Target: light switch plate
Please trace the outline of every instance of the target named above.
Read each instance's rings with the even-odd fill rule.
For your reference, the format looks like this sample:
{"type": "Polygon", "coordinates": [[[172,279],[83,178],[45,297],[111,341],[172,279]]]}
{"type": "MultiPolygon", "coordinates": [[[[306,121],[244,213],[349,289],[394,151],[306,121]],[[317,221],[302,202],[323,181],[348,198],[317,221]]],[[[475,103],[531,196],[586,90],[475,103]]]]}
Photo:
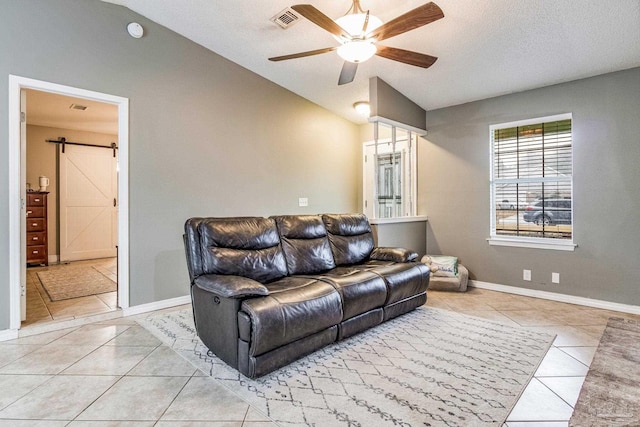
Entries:
{"type": "Polygon", "coordinates": [[[308,205],[308,198],[301,198],[303,197],[299,198],[299,207],[307,207],[308,205]]]}
{"type": "Polygon", "coordinates": [[[560,284],[560,277],[559,273],[552,272],[552,283],[560,284]]]}
{"type": "Polygon", "coordinates": [[[523,270],[523,280],[526,281],[531,281],[531,270],[525,270],[527,269],[523,270]]]}

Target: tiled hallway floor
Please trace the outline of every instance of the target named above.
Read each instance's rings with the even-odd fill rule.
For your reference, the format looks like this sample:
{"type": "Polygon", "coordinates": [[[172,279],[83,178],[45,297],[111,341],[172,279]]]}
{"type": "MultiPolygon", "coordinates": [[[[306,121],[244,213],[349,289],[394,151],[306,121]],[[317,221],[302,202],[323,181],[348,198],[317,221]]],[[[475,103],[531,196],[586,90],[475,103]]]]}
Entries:
{"type": "MultiPolygon", "coordinates": [[[[273,425],[264,415],[199,371],[163,344],[135,322],[136,317],[127,317],[26,337],[11,341],[0,342],[0,426],[124,426],[128,427],[161,426],[265,427],[273,425]]],[[[537,330],[543,330],[559,335],[508,419],[507,427],[566,426],[600,337],[609,316],[640,317],[631,315],[471,288],[466,294],[459,294],[430,291],[427,305],[537,330]]]]}
{"type": "MultiPolygon", "coordinates": [[[[52,270],[65,267],[62,265],[52,264],[46,267],[31,267],[27,269],[27,294],[26,319],[22,323],[22,327],[49,322],[53,320],[62,320],[73,319],[89,315],[109,312],[117,310],[117,291],[58,301],[52,301],[42,285],[37,275],[39,271],[52,270]]],[[[93,266],[100,272],[117,283],[117,258],[107,258],[83,261],[76,261],[70,264],[77,265],[81,264],[93,266]]]]}

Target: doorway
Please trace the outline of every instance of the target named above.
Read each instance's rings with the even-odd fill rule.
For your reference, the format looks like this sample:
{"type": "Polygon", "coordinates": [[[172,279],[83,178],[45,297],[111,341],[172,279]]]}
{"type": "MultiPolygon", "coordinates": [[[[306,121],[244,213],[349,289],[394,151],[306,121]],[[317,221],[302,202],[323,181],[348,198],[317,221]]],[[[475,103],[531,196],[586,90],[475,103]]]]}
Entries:
{"type": "MultiPolygon", "coordinates": [[[[90,271],[97,279],[101,276],[117,283],[118,295],[99,291],[111,307],[128,308],[129,292],[128,272],[129,268],[128,251],[128,99],[96,92],[10,75],[10,192],[11,196],[10,215],[11,232],[10,239],[10,328],[16,330],[21,327],[21,320],[27,311],[26,300],[29,295],[28,281],[40,280],[40,274],[62,268],[75,267],[90,271]],[[57,199],[51,206],[55,208],[56,225],[63,217],[68,221],[64,230],[56,226],[55,244],[47,247],[53,249],[52,254],[43,264],[27,274],[26,249],[26,216],[27,182],[33,191],[41,190],[41,182],[27,167],[26,131],[29,118],[26,114],[28,107],[26,91],[44,95],[54,95],[75,100],[65,108],[93,103],[117,109],[116,127],[117,133],[117,164],[115,160],[116,150],[108,144],[111,149],[93,148],[113,155],[111,163],[114,167],[112,172],[107,171],[109,162],[103,160],[109,156],[92,154],[86,146],[75,146],[70,142],[79,142],[61,134],[48,137],[47,144],[55,145],[57,160],[55,174],[43,181],[54,181],[56,197],[61,191],[60,178],[78,178],[62,184],[67,199],[64,206],[58,206],[57,199]],[[68,260],[92,259],[57,265],[63,253],[60,249],[63,242],[67,247],[68,260]],[[118,242],[118,256],[104,251],[104,247],[113,246],[114,241],[118,242]],[[86,197],[78,204],[73,196],[81,192],[86,197]],[[99,237],[90,230],[109,229],[99,237]],[[86,190],[90,187],[94,188],[93,194],[100,197],[87,196],[86,190]],[[68,144],[63,145],[56,143],[62,136],[68,144]],[[100,198],[103,206],[93,205],[100,198]],[[82,209],[90,215],[78,215],[82,209]],[[117,166],[117,181],[108,181],[116,175],[117,166]],[[104,199],[108,200],[108,206],[115,209],[108,209],[104,199]]],[[[81,140],[83,135],[69,131],[71,136],[81,140]]],[[[63,300],[72,301],[73,297],[63,296],[63,300]]],[[[78,276],[74,272],[68,271],[70,277],[78,276]]],[[[45,296],[50,296],[48,290],[44,290],[45,296]]],[[[49,128],[61,128],[52,124],[49,128]]]]}

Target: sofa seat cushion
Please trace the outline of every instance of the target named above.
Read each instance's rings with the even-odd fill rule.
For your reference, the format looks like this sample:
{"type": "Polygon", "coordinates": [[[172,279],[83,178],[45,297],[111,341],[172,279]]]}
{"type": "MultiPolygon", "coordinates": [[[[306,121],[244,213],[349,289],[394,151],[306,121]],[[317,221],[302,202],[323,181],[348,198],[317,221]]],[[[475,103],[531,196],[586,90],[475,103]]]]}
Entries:
{"type": "Polygon", "coordinates": [[[388,305],[424,292],[426,291],[429,280],[429,268],[423,264],[411,262],[412,263],[400,263],[396,264],[375,266],[368,270],[377,274],[384,278],[387,286],[387,300],[384,305],[388,305]]]}
{"type": "Polygon", "coordinates": [[[336,269],[317,276],[319,280],[329,283],[340,293],[343,305],[343,320],[345,320],[379,307],[383,306],[387,297],[387,287],[384,280],[379,275],[369,271],[353,269],[336,269]]]}
{"type": "Polygon", "coordinates": [[[404,263],[395,263],[387,261],[369,260],[363,263],[354,265],[338,267],[331,271],[335,274],[346,274],[357,271],[364,271],[376,274],[383,278],[387,287],[387,298],[385,306],[426,291],[429,281],[429,268],[423,264],[414,262],[404,263]]]}
{"type": "Polygon", "coordinates": [[[249,354],[254,357],[281,346],[310,335],[340,323],[343,316],[341,299],[339,293],[328,283],[314,279],[295,277],[286,277],[280,280],[265,285],[269,290],[269,296],[248,299],[242,302],[241,309],[250,319],[251,325],[249,354]]]}

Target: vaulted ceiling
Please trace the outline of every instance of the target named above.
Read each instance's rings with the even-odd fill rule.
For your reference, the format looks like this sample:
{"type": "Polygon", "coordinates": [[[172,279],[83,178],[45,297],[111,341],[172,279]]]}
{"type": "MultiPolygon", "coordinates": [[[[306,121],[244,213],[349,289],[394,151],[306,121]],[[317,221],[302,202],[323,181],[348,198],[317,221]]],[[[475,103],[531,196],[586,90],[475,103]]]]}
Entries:
{"type": "MultiPolygon", "coordinates": [[[[439,57],[434,66],[424,69],[376,57],[360,65],[354,83],[338,87],[337,82],[343,61],[334,52],[280,62],[267,61],[270,57],[334,46],[338,44],[329,33],[303,18],[284,30],[269,19],[294,3],[285,0],[256,1],[202,0],[104,0],[122,5],[180,34],[234,62],[354,122],[361,123],[366,121],[351,109],[354,102],[368,99],[368,78],[377,75],[426,110],[444,107],[640,66],[640,0],[618,0],[607,2],[598,0],[434,0],[444,12],[444,19],[384,41],[385,45],[415,51],[439,57]]],[[[361,0],[362,7],[386,22],[427,2],[423,0],[394,1],[361,0]]],[[[334,20],[342,15],[352,6],[350,0],[306,0],[334,20]]]]}

